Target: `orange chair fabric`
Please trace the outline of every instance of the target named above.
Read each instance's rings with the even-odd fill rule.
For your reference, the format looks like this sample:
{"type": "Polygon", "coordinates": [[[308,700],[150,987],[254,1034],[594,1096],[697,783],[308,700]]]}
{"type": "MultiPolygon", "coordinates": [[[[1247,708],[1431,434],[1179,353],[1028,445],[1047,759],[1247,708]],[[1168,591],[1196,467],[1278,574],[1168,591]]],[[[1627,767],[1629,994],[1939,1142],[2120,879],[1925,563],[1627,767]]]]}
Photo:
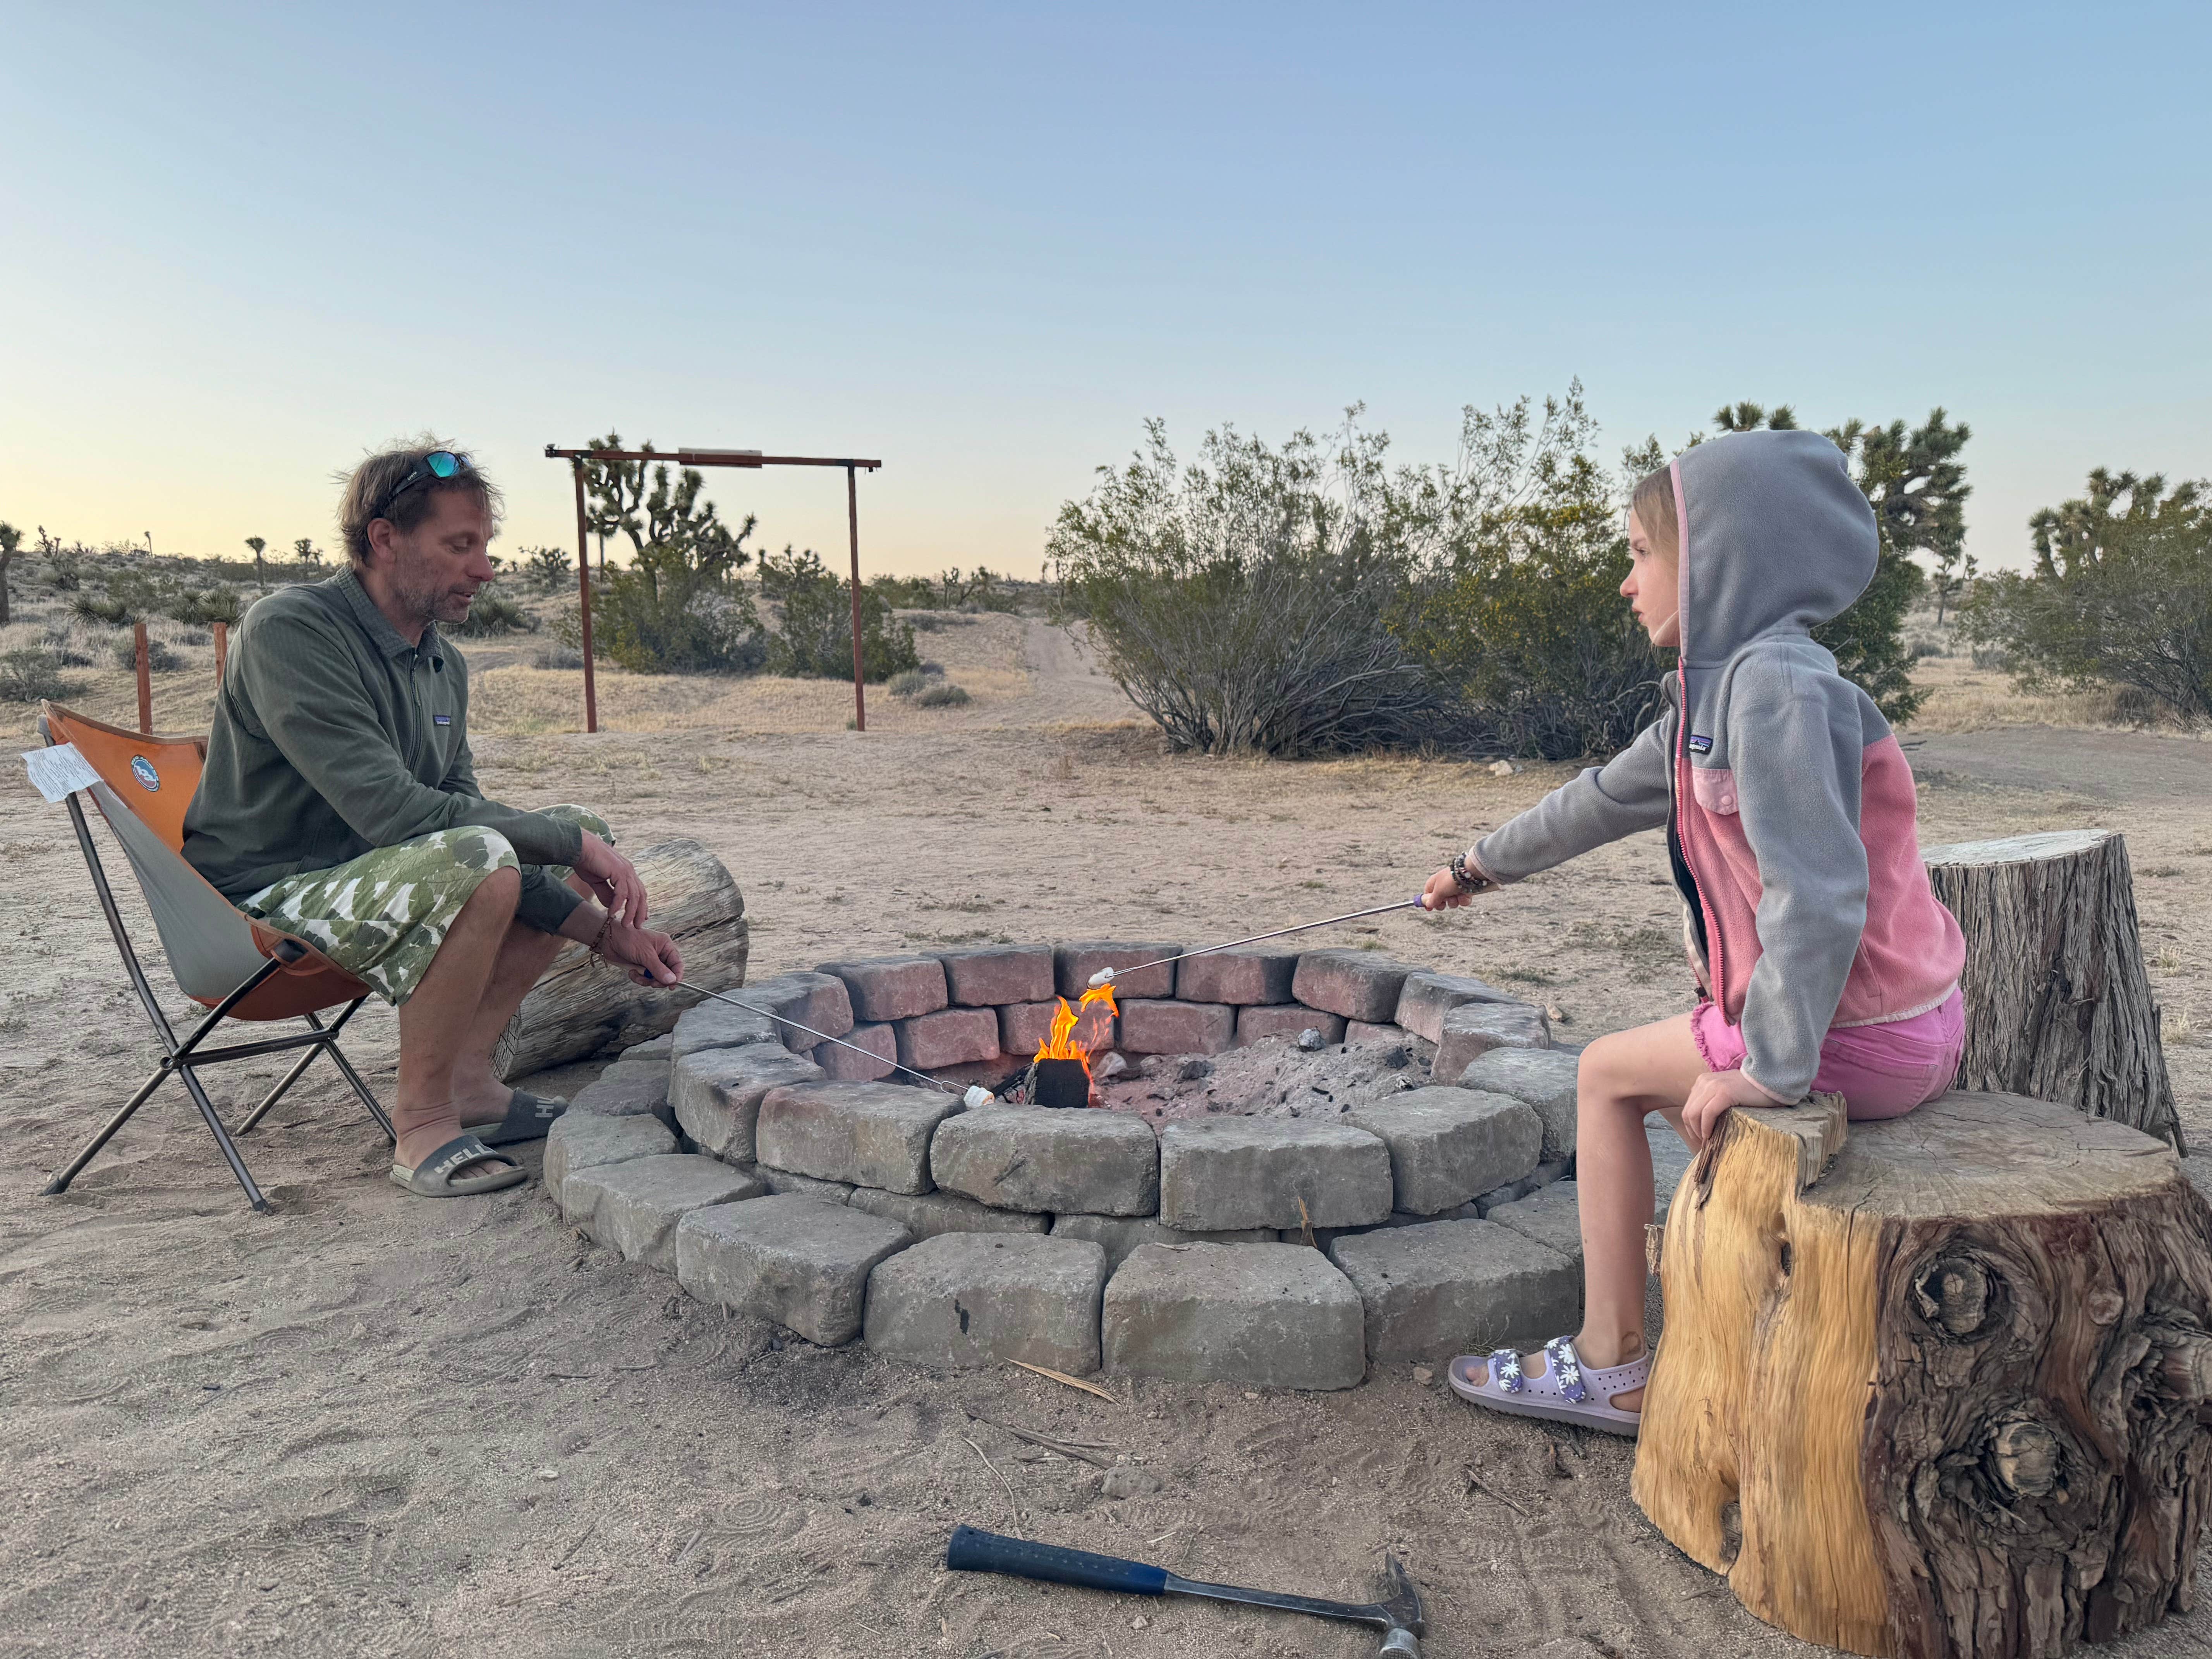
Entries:
{"type": "MultiPolygon", "coordinates": [[[[159,838],[185,871],[206,885],[181,856],[185,815],[198,787],[204,764],[204,738],[143,734],[89,719],[51,702],[42,706],[43,723],[51,744],[72,743],[127,810],[159,838]]],[[[264,982],[230,1012],[234,1019],[257,1021],[291,1018],[355,1000],[372,988],[301,941],[306,955],[264,982]]],[[[251,927],[254,948],[264,957],[273,956],[276,941],[288,937],[230,907],[234,915],[251,927]]],[[[210,1007],[222,998],[185,987],[187,995],[210,1007]]]]}

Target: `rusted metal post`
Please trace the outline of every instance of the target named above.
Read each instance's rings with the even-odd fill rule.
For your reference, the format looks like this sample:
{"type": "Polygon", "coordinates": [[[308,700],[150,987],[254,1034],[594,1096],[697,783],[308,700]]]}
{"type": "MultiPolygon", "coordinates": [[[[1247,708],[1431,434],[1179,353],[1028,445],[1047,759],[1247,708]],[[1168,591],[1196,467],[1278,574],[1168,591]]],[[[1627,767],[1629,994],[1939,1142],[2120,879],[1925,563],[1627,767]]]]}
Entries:
{"type": "Polygon", "coordinates": [[[219,620],[213,623],[212,627],[216,672],[220,690],[227,661],[228,647],[228,623],[219,620]]]}
{"type": "Polygon", "coordinates": [[[149,735],[152,731],[149,641],[146,623],[141,622],[134,624],[134,636],[139,731],[149,735]]]}
{"type": "Polygon", "coordinates": [[[848,494],[848,523],[850,538],[852,624],[855,705],[855,730],[866,732],[861,590],[858,550],[856,469],[849,463],[847,466],[848,494]]]}
{"type": "Polygon", "coordinates": [[[596,732],[595,676],[592,627],[588,532],[583,463],[580,458],[572,459],[579,543],[578,571],[586,732],[596,732]]]}

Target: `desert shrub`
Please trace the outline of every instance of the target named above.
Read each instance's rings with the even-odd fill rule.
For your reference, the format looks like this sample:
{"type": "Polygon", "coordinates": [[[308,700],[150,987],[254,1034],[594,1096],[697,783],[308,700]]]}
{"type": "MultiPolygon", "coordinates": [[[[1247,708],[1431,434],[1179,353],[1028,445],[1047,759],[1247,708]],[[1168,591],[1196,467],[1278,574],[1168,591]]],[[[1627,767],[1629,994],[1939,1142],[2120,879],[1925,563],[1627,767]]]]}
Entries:
{"type": "Polygon", "coordinates": [[[1018,609],[1018,597],[1007,578],[981,565],[969,573],[954,566],[934,577],[878,576],[868,582],[868,588],[881,594],[888,605],[898,609],[1012,612],[1018,609]]]}
{"type": "MultiPolygon", "coordinates": [[[[753,556],[744,545],[757,523],[750,515],[734,529],[720,520],[714,502],[702,498],[703,473],[688,467],[672,474],[665,462],[593,462],[585,465],[589,527],[602,537],[618,533],[629,538],[635,555],[629,567],[606,571],[592,586],[593,650],[635,672],[754,672],[763,665],[769,651],[753,604],[736,578],[753,556]]],[[[592,446],[616,450],[626,447],[612,432],[592,446]]],[[[558,640],[573,643],[572,616],[556,630],[558,640]]]]}
{"type": "Polygon", "coordinates": [[[446,630],[462,638],[483,638],[520,631],[536,631],[538,624],[514,598],[501,592],[495,586],[479,590],[465,620],[449,626],[446,630]]]}
{"type": "Polygon", "coordinates": [[[584,660],[580,647],[574,642],[556,642],[537,650],[532,657],[532,665],[541,670],[576,670],[582,668],[584,660]]]}
{"type": "Polygon", "coordinates": [[[919,668],[903,671],[890,678],[886,688],[890,695],[901,697],[912,697],[931,685],[931,677],[919,668]]]}
{"type": "MultiPolygon", "coordinates": [[[[185,665],[180,654],[167,642],[149,635],[147,641],[147,655],[149,672],[173,672],[182,669],[185,665]]],[[[112,645],[111,655],[118,667],[135,671],[137,661],[136,635],[126,635],[118,638],[112,645]]]]}
{"type": "Polygon", "coordinates": [[[929,684],[914,696],[913,702],[919,708],[937,708],[964,705],[971,701],[970,695],[963,688],[953,683],[939,680],[929,684]]]}
{"type": "Polygon", "coordinates": [[[72,615],[82,620],[112,626],[127,626],[145,619],[145,613],[137,609],[128,598],[107,593],[97,595],[80,592],[70,604],[70,609],[72,615]]]}
{"type": "Polygon", "coordinates": [[[556,546],[540,546],[518,550],[519,574],[541,592],[558,592],[574,580],[574,560],[564,549],[556,546]]]}
{"type": "Polygon", "coordinates": [[[866,585],[869,591],[879,594],[887,605],[897,609],[929,610],[937,608],[939,601],[936,584],[930,578],[919,576],[905,577],[885,574],[872,578],[866,585]]]}
{"type": "Polygon", "coordinates": [[[689,563],[682,549],[652,548],[628,568],[609,571],[592,587],[593,650],[635,672],[744,674],[760,672],[770,651],[752,601],[738,584],[689,563]]]}
{"type": "Polygon", "coordinates": [[[179,622],[189,624],[209,624],[220,621],[229,626],[238,623],[244,612],[245,604],[237,590],[226,586],[185,592],[165,606],[166,614],[179,622]]]}
{"type": "Polygon", "coordinates": [[[2090,475],[2086,496],[2039,513],[2031,521],[2038,561],[2033,574],[2003,573],[1979,580],[1960,610],[1961,635],[1976,644],[1975,660],[2008,668],[2021,690],[2110,688],[2141,718],[2159,708],[2188,721],[2212,716],[2212,486],[2193,481],[2169,489],[2162,476],[2142,477],[2100,469],[2090,475]]]}
{"type": "Polygon", "coordinates": [[[1626,605],[1600,586],[1607,557],[1626,564],[1608,475],[1586,453],[1595,432],[1577,385],[1536,412],[1529,398],[1492,412],[1464,410],[1459,455],[1447,466],[1386,466],[1387,435],[1358,428],[1356,407],[1330,445],[1302,430],[1278,449],[1228,429],[1206,434],[1197,463],[1180,468],[1158,422],[1149,423],[1147,446],[1119,471],[1105,468],[1088,499],[1063,505],[1049,547],[1060,572],[1059,618],[1087,618],[1109,672],[1178,748],[1299,757],[1382,746],[1583,750],[1626,740],[1644,701],[1634,690],[1657,666],[1625,631],[1626,605]],[[1527,642],[1515,630],[1549,607],[1558,630],[1587,644],[1593,661],[1555,660],[1559,639],[1527,642]],[[1595,606],[1585,627],[1568,626],[1569,604],[1547,592],[1564,560],[1580,572],[1574,602],[1595,606]],[[1620,706],[1617,732],[1588,713],[1590,703],[1620,706]],[[1617,672],[1603,647],[1614,641],[1629,663],[1617,672]]]}
{"type": "Polygon", "coordinates": [[[46,700],[59,700],[74,696],[82,687],[82,683],[64,676],[58,653],[32,647],[0,653],[0,702],[27,703],[46,700]]]}
{"type": "MultiPolygon", "coordinates": [[[[802,677],[843,678],[851,674],[853,663],[851,586],[828,569],[814,551],[796,552],[787,545],[781,558],[764,554],[759,562],[763,594],[779,607],[779,623],[770,644],[769,663],[775,672],[802,677]]],[[[874,684],[919,665],[912,628],[891,617],[891,606],[875,588],[863,586],[860,594],[863,679],[874,684]]]]}
{"type": "Polygon", "coordinates": [[[1625,746],[1661,709],[1662,679],[1674,653],[1656,649],[1617,591],[1631,564],[1620,518],[1595,473],[1577,486],[1553,494],[1583,496],[1501,513],[1443,579],[1431,585],[1413,607],[1406,634],[1426,659],[1451,678],[1482,727],[1486,745],[1518,756],[1556,759],[1612,753],[1625,746]]]}

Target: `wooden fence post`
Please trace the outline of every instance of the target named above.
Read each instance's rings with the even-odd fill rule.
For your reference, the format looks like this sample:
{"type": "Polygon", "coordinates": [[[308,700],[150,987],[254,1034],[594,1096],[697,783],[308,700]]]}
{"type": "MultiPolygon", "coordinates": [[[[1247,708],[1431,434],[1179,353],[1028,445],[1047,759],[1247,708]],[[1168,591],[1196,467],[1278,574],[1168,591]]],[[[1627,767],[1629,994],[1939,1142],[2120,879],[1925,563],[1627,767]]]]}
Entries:
{"type": "Polygon", "coordinates": [[[134,625],[134,638],[139,731],[150,735],[152,728],[149,641],[146,623],[140,622],[134,625]]]}

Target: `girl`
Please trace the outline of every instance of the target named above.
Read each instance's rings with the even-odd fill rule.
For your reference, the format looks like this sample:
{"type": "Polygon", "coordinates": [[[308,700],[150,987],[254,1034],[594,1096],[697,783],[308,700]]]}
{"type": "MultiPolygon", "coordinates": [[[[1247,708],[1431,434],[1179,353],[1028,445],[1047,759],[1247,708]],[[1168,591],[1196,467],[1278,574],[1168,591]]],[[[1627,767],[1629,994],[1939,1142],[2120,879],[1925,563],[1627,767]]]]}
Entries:
{"type": "Polygon", "coordinates": [[[1586,1281],[1583,1330],[1528,1355],[1462,1356],[1450,1364],[1451,1386],[1481,1407],[1636,1433],[1645,1376],[1644,1227],[1653,1213],[1655,1182],[1642,1121],[1656,1109],[1698,1148],[1730,1109],[1796,1104],[1814,1091],[1842,1093],[1852,1120],[1900,1115],[1949,1087],[1962,1051],[1962,938],[1953,915],[1935,899],[1917,847],[1914,781],[1887,722],[1808,631],[1853,604],[1875,574],[1878,542],[1874,514],[1832,442],[1810,431],[1755,431],[1701,444],[1636,487],[1629,526],[1633,568],[1620,588],[1656,645],[1680,647],[1665,713],[1609,764],[1585,771],[1430,878],[1427,908],[1449,908],[1638,830],[1666,826],[1671,872],[1685,907],[1685,946],[1701,994],[1695,1012],[1595,1040],[1579,1061],[1577,1164],[1586,1281]]]}

